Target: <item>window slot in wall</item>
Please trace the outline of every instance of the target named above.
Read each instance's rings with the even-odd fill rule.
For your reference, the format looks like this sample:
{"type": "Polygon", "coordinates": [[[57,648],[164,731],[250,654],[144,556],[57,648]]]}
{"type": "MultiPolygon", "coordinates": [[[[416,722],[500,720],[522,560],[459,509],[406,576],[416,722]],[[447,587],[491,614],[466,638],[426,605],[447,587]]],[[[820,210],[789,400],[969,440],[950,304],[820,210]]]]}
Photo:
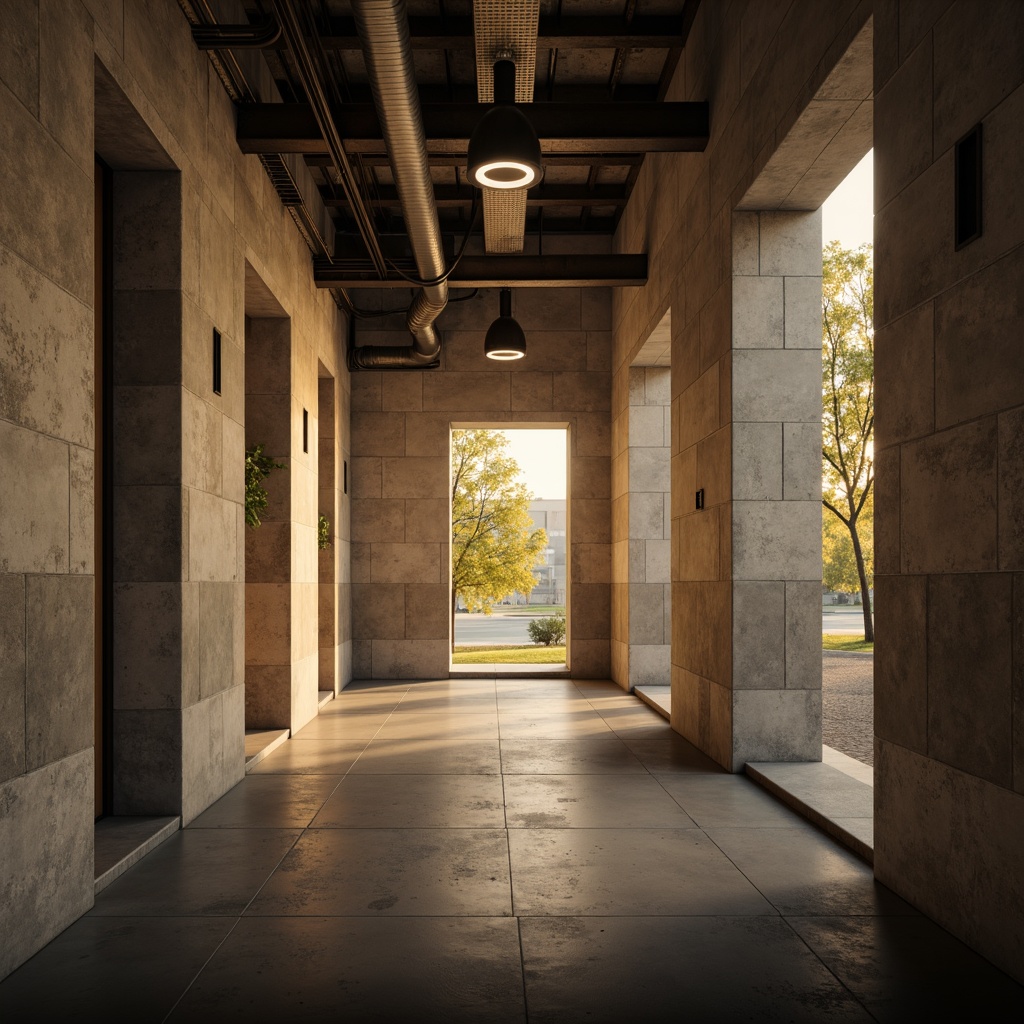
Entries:
{"type": "Polygon", "coordinates": [[[348,491],[348,483],[347,460],[343,460],[343,493],[347,495],[348,491]]]}
{"type": "Polygon", "coordinates": [[[212,389],[215,394],[220,395],[222,391],[222,339],[219,330],[213,328],[212,359],[212,389]]]}
{"type": "Polygon", "coordinates": [[[308,443],[308,410],[303,409],[302,440],[303,452],[307,454],[309,450],[308,443]]]}
{"type": "Polygon", "coordinates": [[[955,248],[959,250],[982,235],[982,126],[980,122],[956,143],[954,156],[955,174],[954,190],[955,194],[955,248]]]}

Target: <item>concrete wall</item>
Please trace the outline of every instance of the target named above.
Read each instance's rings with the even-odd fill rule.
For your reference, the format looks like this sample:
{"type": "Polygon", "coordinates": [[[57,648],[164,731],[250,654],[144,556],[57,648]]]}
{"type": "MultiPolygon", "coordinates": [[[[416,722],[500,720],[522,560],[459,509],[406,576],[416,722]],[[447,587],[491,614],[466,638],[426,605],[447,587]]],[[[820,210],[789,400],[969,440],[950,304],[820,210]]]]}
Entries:
{"type": "Polygon", "coordinates": [[[672,725],[732,771],[751,760],[820,758],[820,679],[810,662],[818,646],[810,624],[810,593],[820,574],[820,523],[812,483],[820,456],[811,424],[820,416],[817,340],[810,325],[821,254],[814,264],[816,217],[789,211],[814,211],[870,146],[870,3],[822,4],[807,1],[788,4],[702,3],[668,97],[711,102],[711,138],[704,154],[650,155],[645,161],[615,239],[619,251],[648,251],[652,259],[648,287],[614,291],[613,319],[615,380],[635,360],[667,309],[671,309],[672,437],[672,725]],[[705,510],[695,510],[695,493],[703,488],[705,510]],[[764,659],[755,655],[770,635],[764,659]]]}
{"type": "MultiPolygon", "coordinates": [[[[571,672],[578,678],[609,675],[609,590],[610,554],[609,511],[610,295],[606,289],[521,289],[513,292],[513,313],[527,334],[528,354],[519,364],[500,364],[486,359],[483,350],[485,331],[498,314],[498,292],[483,290],[469,301],[450,303],[438,322],[444,333],[443,367],[432,371],[363,371],[352,374],[352,489],[353,671],[358,678],[447,676],[449,667],[450,547],[449,436],[451,426],[568,425],[570,453],[569,494],[570,573],[568,611],[571,672]]],[[[401,317],[384,323],[384,330],[365,330],[361,320],[356,342],[409,344],[401,317]]],[[[354,293],[362,303],[381,302],[380,295],[354,293]]],[[[400,305],[393,293],[383,293],[387,306],[400,305]]]]}
{"type": "Polygon", "coordinates": [[[1024,163],[1024,6],[1014,2],[918,4],[892,1],[878,4],[875,39],[877,456],[875,555],[878,604],[876,671],[876,876],[1020,980],[1024,978],[1024,894],[1020,882],[1020,851],[1024,845],[1024,476],[1024,212],[1019,191],[1024,163]],[[979,121],[983,127],[983,236],[955,251],[953,144],[979,121]]]}
{"type": "Polygon", "coordinates": [[[671,595],[671,372],[669,366],[635,365],[628,368],[628,408],[625,419],[626,446],[613,460],[613,561],[616,581],[613,585],[613,615],[624,616],[616,625],[613,642],[615,678],[631,687],[638,685],[668,685],[670,681],[671,595]]]}
{"type": "MultiPolygon", "coordinates": [[[[94,149],[114,170],[114,698],[114,810],[123,813],[175,813],[188,822],[243,775],[243,584],[244,320],[247,260],[280,302],[299,341],[301,399],[315,414],[318,359],[336,378],[339,389],[338,447],[346,448],[347,376],[340,351],[344,322],[332,299],[312,284],[309,253],[256,157],[242,157],[234,142],[234,110],[206,55],[196,50],[180,7],[172,0],[75,4],[45,1],[4,5],[4,38],[15,41],[0,59],[0,118],[8,132],[0,163],[8,187],[0,195],[0,440],[5,482],[0,502],[0,805],[8,809],[0,818],[0,975],[7,973],[91,905],[93,892],[94,522],[94,149]],[[223,339],[223,393],[211,391],[212,329],[223,339]]],[[[316,515],[315,444],[302,478],[311,497],[298,525],[313,533],[316,515]]],[[[296,585],[309,588],[315,624],[316,546],[296,585]]],[[[317,655],[314,625],[311,658],[314,691],[317,655]]],[[[347,591],[340,587],[339,608],[347,611],[347,591]]]]}

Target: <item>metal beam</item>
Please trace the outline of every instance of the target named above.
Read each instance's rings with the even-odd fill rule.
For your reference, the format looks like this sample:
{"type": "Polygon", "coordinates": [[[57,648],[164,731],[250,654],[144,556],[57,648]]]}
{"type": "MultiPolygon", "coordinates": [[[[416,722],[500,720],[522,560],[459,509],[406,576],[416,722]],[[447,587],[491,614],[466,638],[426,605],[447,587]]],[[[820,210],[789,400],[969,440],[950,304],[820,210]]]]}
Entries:
{"type": "MultiPolygon", "coordinates": [[[[685,44],[683,17],[677,16],[653,16],[635,17],[629,25],[620,17],[585,16],[581,17],[543,17],[539,19],[538,48],[593,49],[642,48],[671,48],[685,44]]],[[[464,16],[443,18],[411,17],[409,21],[413,49],[432,50],[472,51],[474,47],[473,18],[464,16]]],[[[320,39],[325,50],[356,50],[361,49],[353,18],[332,18],[328,30],[320,39]]]]}
{"type": "MultiPolygon", "coordinates": [[[[600,287],[643,286],[647,283],[648,259],[646,254],[569,254],[540,256],[508,255],[464,256],[447,280],[451,287],[600,287]]],[[[410,281],[391,271],[383,281],[367,262],[357,266],[329,264],[325,261],[314,261],[314,278],[316,286],[322,288],[366,288],[409,289],[410,281]]]]}
{"type": "MultiPolygon", "coordinates": [[[[578,185],[541,185],[529,190],[527,196],[527,207],[591,207],[624,206],[628,198],[623,185],[600,185],[590,186],[585,183],[578,185]]],[[[472,203],[476,190],[469,185],[459,186],[434,184],[434,201],[439,208],[467,207],[472,203]]],[[[379,208],[401,208],[401,202],[396,187],[383,185],[377,187],[367,201],[371,206],[379,208]]],[[[347,209],[349,205],[344,197],[324,196],[324,206],[347,209]]]]}
{"type": "MultiPolygon", "coordinates": [[[[638,167],[643,163],[643,154],[607,154],[588,153],[584,154],[545,154],[545,167],[638,167]]],[[[435,154],[430,157],[431,167],[464,167],[466,163],[466,156],[435,154]]],[[[389,167],[390,162],[387,156],[382,154],[361,154],[360,162],[367,167],[389,167]]],[[[331,158],[325,154],[304,154],[305,163],[310,167],[332,167],[331,158]]]]}
{"type": "MultiPolygon", "coordinates": [[[[705,149],[710,131],[707,102],[618,103],[598,104],[537,103],[520,105],[533,124],[545,153],[594,153],[699,152],[705,149]]],[[[243,153],[323,153],[328,151],[315,116],[307,104],[242,104],[238,108],[237,141],[243,153]]],[[[473,129],[490,106],[484,103],[425,104],[422,110],[428,153],[465,154],[473,129]]],[[[377,115],[372,105],[349,104],[332,109],[333,122],[348,154],[385,152],[377,115]]]]}

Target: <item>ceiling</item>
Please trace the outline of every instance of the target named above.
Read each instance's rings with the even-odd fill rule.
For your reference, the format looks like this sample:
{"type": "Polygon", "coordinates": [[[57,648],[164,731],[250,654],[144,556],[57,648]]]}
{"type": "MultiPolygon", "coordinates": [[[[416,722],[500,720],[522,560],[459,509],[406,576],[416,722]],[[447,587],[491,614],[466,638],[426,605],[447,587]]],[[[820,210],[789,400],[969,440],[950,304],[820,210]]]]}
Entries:
{"type": "MultiPolygon", "coordinates": [[[[532,103],[523,105],[541,140],[544,164],[543,180],[527,192],[525,232],[532,252],[543,251],[543,238],[559,234],[609,238],[614,232],[647,152],[703,150],[707,140],[707,105],[663,102],[700,0],[541,0],[532,103]]],[[[308,47],[308,56],[296,55],[283,33],[267,44],[280,7],[271,0],[245,0],[249,22],[268,27],[265,37],[217,21],[214,0],[180,0],[191,20],[197,44],[210,52],[223,77],[262,59],[280,94],[271,103],[251,89],[238,88],[238,144],[244,152],[260,154],[269,173],[288,178],[281,162],[288,154],[301,154],[334,226],[334,252],[322,254],[321,268],[333,262],[351,268],[366,262],[363,287],[374,277],[356,207],[362,205],[388,257],[402,258],[406,249],[403,214],[373,104],[351,3],[346,0],[290,0],[308,47]],[[345,153],[340,155],[327,143],[316,119],[302,60],[313,64],[345,153]]],[[[469,135],[485,108],[478,100],[472,0],[408,0],[414,68],[426,136],[430,175],[446,250],[453,252],[469,231],[478,192],[466,179],[466,148],[469,135]]]]}

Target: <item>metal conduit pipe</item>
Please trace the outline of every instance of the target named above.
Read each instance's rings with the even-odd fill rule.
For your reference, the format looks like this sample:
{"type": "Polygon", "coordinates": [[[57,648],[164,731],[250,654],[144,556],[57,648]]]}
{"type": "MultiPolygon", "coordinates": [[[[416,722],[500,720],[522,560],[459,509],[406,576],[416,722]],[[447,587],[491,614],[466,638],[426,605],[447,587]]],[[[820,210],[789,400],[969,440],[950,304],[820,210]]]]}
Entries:
{"type": "Polygon", "coordinates": [[[353,9],[375,102],[420,280],[433,283],[421,287],[407,312],[407,326],[414,338],[410,347],[364,346],[352,349],[350,359],[352,368],[422,368],[438,360],[441,344],[434,322],[448,302],[448,284],[441,279],[446,270],[442,241],[427,157],[426,144],[414,72],[407,12],[405,0],[354,0],[353,9]]]}

